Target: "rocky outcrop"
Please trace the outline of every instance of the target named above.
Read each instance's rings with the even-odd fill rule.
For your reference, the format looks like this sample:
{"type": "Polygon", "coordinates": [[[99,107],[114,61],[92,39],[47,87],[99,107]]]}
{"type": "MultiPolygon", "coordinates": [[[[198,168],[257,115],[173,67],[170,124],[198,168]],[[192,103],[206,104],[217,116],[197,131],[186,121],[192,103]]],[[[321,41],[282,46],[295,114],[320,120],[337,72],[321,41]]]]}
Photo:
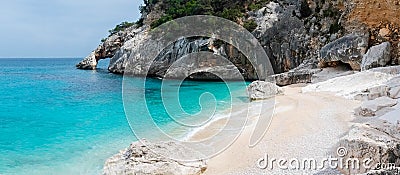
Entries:
{"type": "Polygon", "coordinates": [[[360,167],[360,168],[355,167],[346,168],[342,169],[342,172],[348,174],[354,174],[365,173],[380,167],[379,165],[388,165],[391,163],[398,167],[400,166],[400,127],[399,123],[391,123],[380,119],[376,119],[366,123],[358,124],[354,125],[347,135],[343,137],[338,146],[346,149],[346,151],[341,158],[344,160],[352,160],[357,159],[362,162],[367,159],[370,160],[369,167],[365,167],[361,162],[360,167]]]}
{"type": "Polygon", "coordinates": [[[271,2],[266,7],[262,8],[254,13],[250,13],[250,19],[253,19],[257,22],[258,26],[253,32],[254,35],[264,47],[273,66],[275,73],[281,73],[286,72],[299,66],[303,61],[315,59],[318,57],[317,53],[321,47],[341,34],[340,30],[335,31],[331,29],[331,27],[337,25],[340,16],[332,15],[324,15],[318,12],[323,12],[327,13],[328,11],[339,10],[329,3],[317,2],[313,4],[308,4],[303,1],[283,1],[281,2],[271,2]]]}
{"type": "MultiPolygon", "coordinates": [[[[339,1],[280,0],[263,4],[265,6],[251,12],[246,6],[246,11],[236,22],[242,25],[249,21],[255,21],[258,25],[252,33],[264,47],[275,73],[287,72],[301,65],[304,61],[318,59],[321,67],[334,66],[342,63],[349,64],[353,70],[360,70],[363,58],[367,48],[372,47],[364,59],[365,70],[377,66],[398,64],[400,57],[400,44],[398,38],[400,22],[394,18],[388,18],[386,14],[398,15],[383,5],[379,11],[371,11],[369,6],[376,3],[380,6],[379,2],[363,2],[368,0],[360,0],[364,3],[349,0],[339,1]],[[378,53],[374,51],[376,45],[384,42],[390,42],[391,46],[389,59],[385,50],[379,62],[374,61],[378,53]],[[375,15],[381,17],[371,21],[369,17],[375,15]]],[[[95,69],[99,59],[112,58],[109,67],[109,72],[123,74],[126,67],[123,63],[139,45],[146,45],[147,34],[151,24],[164,14],[164,2],[160,1],[145,8],[142,15],[142,27],[136,26],[130,27],[110,36],[95,50],[86,58],[76,65],[79,69],[95,69]],[[127,42],[131,40],[135,42],[127,42]]],[[[229,45],[220,43],[209,49],[201,45],[197,45],[208,38],[201,38],[177,41],[167,48],[159,57],[163,61],[155,64],[150,75],[161,77],[170,64],[177,57],[197,50],[215,52],[228,58],[242,72],[245,79],[257,79],[253,72],[253,67],[246,63],[246,58],[236,49],[229,45]]],[[[141,63],[148,61],[139,55],[134,59],[141,63]]],[[[196,77],[205,79],[209,77],[213,79],[216,76],[202,75],[196,77]]],[[[139,65],[137,72],[144,74],[141,70],[139,65]]],[[[398,8],[397,4],[393,4],[393,8],[398,8]]],[[[289,78],[294,73],[289,73],[289,78]]],[[[287,77],[288,73],[283,75],[287,77]]]]}
{"type": "Polygon", "coordinates": [[[350,65],[353,70],[360,70],[361,68],[362,59],[367,49],[368,45],[369,36],[365,34],[350,34],[336,40],[328,44],[321,49],[320,52],[319,62],[321,67],[325,67],[333,65],[340,63],[345,63],[350,65]]]}
{"type": "Polygon", "coordinates": [[[400,73],[400,66],[392,66],[390,67],[385,67],[370,69],[370,70],[344,76],[334,78],[321,82],[309,85],[303,88],[303,92],[319,92],[323,91],[328,92],[332,92],[339,96],[342,96],[346,98],[358,100],[363,101],[368,100],[372,100],[383,96],[396,97],[397,95],[397,89],[400,85],[399,81],[400,73]]]}
{"type": "Polygon", "coordinates": [[[302,20],[292,15],[292,12],[296,10],[295,4],[290,5],[290,4],[285,7],[275,2],[271,2],[265,7],[257,11],[251,18],[254,18],[258,25],[254,32],[254,35],[264,47],[269,57],[274,69],[274,73],[281,73],[297,67],[304,59],[306,52],[306,42],[304,42],[304,37],[295,37],[296,35],[305,34],[304,25],[302,20]]]}
{"type": "Polygon", "coordinates": [[[388,94],[388,96],[394,99],[396,99],[400,98],[400,75],[398,76],[397,76],[392,79],[386,83],[386,86],[389,87],[388,94]]]}
{"type": "Polygon", "coordinates": [[[267,98],[272,98],[279,94],[283,94],[283,90],[279,88],[276,84],[270,82],[260,81],[255,81],[251,83],[247,88],[248,95],[251,101],[269,99],[267,98]]]}
{"type": "Polygon", "coordinates": [[[355,99],[364,101],[367,100],[373,100],[379,97],[389,97],[395,99],[399,98],[400,80],[400,66],[393,66],[391,67],[384,67],[371,69],[371,71],[375,72],[384,73],[388,75],[392,75],[392,78],[383,83],[382,84],[367,88],[367,89],[360,92],[355,96],[355,99]]]}
{"type": "Polygon", "coordinates": [[[399,64],[398,59],[400,56],[399,42],[400,20],[400,2],[397,0],[377,1],[371,0],[357,0],[359,1],[354,1],[353,5],[355,10],[351,11],[347,20],[367,27],[369,31],[370,35],[370,46],[377,45],[384,42],[390,42],[392,47],[391,52],[391,59],[390,64],[392,65],[399,64]]]}
{"type": "Polygon", "coordinates": [[[291,71],[279,74],[272,76],[275,78],[276,84],[280,86],[284,86],[293,84],[306,83],[311,83],[314,74],[319,72],[322,70],[320,69],[305,69],[301,70],[291,70],[291,71]]]}
{"type": "Polygon", "coordinates": [[[118,32],[110,36],[103,42],[93,51],[89,55],[75,66],[79,69],[96,69],[98,60],[113,57],[118,50],[125,44],[125,42],[131,39],[138,33],[142,32],[144,28],[138,28],[135,26],[131,26],[124,30],[118,32]]]}
{"type": "Polygon", "coordinates": [[[206,166],[205,162],[200,160],[187,162],[170,159],[161,155],[174,155],[171,157],[178,157],[183,159],[181,160],[192,160],[198,156],[198,153],[174,142],[160,143],[151,143],[144,141],[132,143],[129,148],[123,150],[119,153],[108,159],[105,164],[103,170],[103,175],[114,175],[137,174],[147,175],[158,174],[165,174],[188,175],[196,175],[201,174],[206,170],[206,166]]]}
{"type": "Polygon", "coordinates": [[[96,54],[94,50],[90,55],[85,58],[75,66],[79,69],[92,70],[96,69],[98,61],[98,58],[97,60],[95,54],[96,54]]]}
{"type": "Polygon", "coordinates": [[[153,59],[140,52],[139,45],[147,45],[150,47],[155,44],[150,43],[149,36],[145,33],[139,34],[134,37],[118,50],[110,62],[109,71],[116,73],[124,73],[127,63],[130,68],[129,73],[136,75],[165,78],[168,72],[168,78],[174,78],[178,79],[187,77],[192,79],[209,80],[225,79],[228,80],[236,80],[242,78],[249,80],[259,79],[251,63],[239,51],[228,44],[223,44],[219,46],[214,45],[214,39],[201,37],[189,38],[183,38],[174,42],[165,48],[153,59]],[[188,59],[179,60],[187,56],[191,58],[188,59]],[[225,59],[219,59],[216,57],[225,57],[225,59]],[[237,73],[238,69],[240,72],[240,78],[237,73]],[[210,52],[213,54],[207,54],[204,52],[210,52]],[[221,77],[215,76],[216,75],[221,75],[221,77]]]}
{"type": "Polygon", "coordinates": [[[384,97],[388,96],[388,93],[390,89],[390,87],[384,84],[382,85],[377,85],[369,87],[363,90],[358,91],[354,97],[354,99],[362,101],[374,100],[380,97],[384,97]]]}
{"type": "MultiPolygon", "coordinates": [[[[343,30],[333,30],[333,26],[337,26],[340,16],[334,15],[326,15],[333,11],[342,11],[333,4],[326,2],[318,2],[311,5],[304,1],[283,0],[278,2],[271,2],[261,9],[253,11],[248,11],[240,21],[245,21],[254,20],[258,25],[252,33],[259,41],[264,48],[270,60],[275,73],[283,73],[299,66],[303,61],[317,58],[318,50],[329,41],[333,40],[342,35],[343,30]]],[[[98,60],[106,58],[111,58],[110,64],[108,68],[110,72],[120,74],[125,72],[126,64],[124,61],[130,58],[131,54],[137,52],[139,45],[149,45],[146,41],[150,23],[161,16],[155,13],[162,13],[161,5],[155,5],[146,9],[142,16],[144,27],[139,27],[135,26],[124,30],[112,35],[87,57],[76,66],[81,69],[95,69],[98,60]]],[[[148,60],[138,53],[132,57],[136,63],[145,65],[135,67],[137,75],[148,75],[162,77],[166,69],[180,56],[199,51],[206,51],[216,53],[227,58],[241,71],[244,78],[250,80],[257,79],[254,72],[254,68],[250,64],[246,57],[238,50],[227,44],[215,44],[210,47],[206,38],[199,37],[182,39],[173,43],[159,55],[150,72],[141,72],[142,68],[148,66],[148,60]]],[[[213,76],[206,75],[197,77],[206,79],[213,76]]]]}
{"type": "Polygon", "coordinates": [[[390,44],[389,42],[385,42],[381,44],[376,46],[371,47],[368,51],[364,56],[362,60],[361,70],[366,70],[377,67],[383,67],[387,65],[391,60],[390,53],[390,44]]]}
{"type": "Polygon", "coordinates": [[[365,101],[362,103],[360,107],[355,110],[355,114],[361,116],[368,117],[375,116],[378,111],[384,108],[391,107],[392,107],[398,104],[397,100],[390,98],[386,96],[382,96],[384,97],[380,97],[373,100],[365,101]]]}

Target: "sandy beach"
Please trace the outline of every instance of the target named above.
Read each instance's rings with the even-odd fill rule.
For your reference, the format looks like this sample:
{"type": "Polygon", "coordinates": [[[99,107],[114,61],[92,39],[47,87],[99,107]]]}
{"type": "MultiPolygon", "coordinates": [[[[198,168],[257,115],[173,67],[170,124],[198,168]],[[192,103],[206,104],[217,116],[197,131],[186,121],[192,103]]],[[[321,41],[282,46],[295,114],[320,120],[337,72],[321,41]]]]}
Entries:
{"type": "MultiPolygon", "coordinates": [[[[310,173],[317,173],[324,170],[283,170],[277,167],[262,169],[257,166],[257,161],[266,155],[270,158],[283,159],[289,160],[294,158],[299,160],[307,158],[312,158],[321,161],[334,153],[334,146],[342,135],[349,130],[353,119],[352,114],[355,107],[359,105],[358,101],[349,100],[327,93],[320,92],[306,93],[301,93],[301,86],[289,86],[284,88],[285,94],[276,96],[276,107],[273,116],[272,122],[268,132],[258,144],[252,148],[249,147],[249,143],[250,137],[255,126],[254,120],[246,127],[236,141],[225,151],[210,159],[207,164],[208,167],[205,174],[255,174],[310,173]]],[[[216,130],[224,125],[224,120],[219,120],[203,130],[193,135],[192,140],[204,139],[212,135],[216,130]]]]}
{"type": "Polygon", "coordinates": [[[158,161],[154,161],[155,165],[150,165],[154,170],[163,174],[175,173],[178,168],[178,174],[301,174],[360,174],[373,171],[380,173],[390,172],[394,169],[382,168],[381,165],[392,163],[396,169],[397,164],[388,159],[397,159],[400,136],[399,103],[397,87],[400,80],[398,76],[399,67],[390,67],[383,69],[377,69],[370,71],[352,73],[344,76],[332,75],[326,81],[286,86],[281,88],[274,85],[279,91],[275,97],[246,103],[235,104],[227,112],[229,117],[216,118],[193,133],[180,146],[173,142],[166,145],[150,144],[149,149],[139,143],[135,143],[107,161],[105,167],[106,172],[115,172],[124,171],[128,168],[134,169],[143,165],[150,166],[146,163],[149,158],[157,157],[158,161]],[[255,133],[262,131],[262,127],[269,128],[257,145],[250,146],[255,133]],[[167,157],[182,158],[191,157],[195,159],[168,159],[171,163],[165,165],[165,158],[148,151],[155,149],[167,157]],[[126,155],[132,155],[133,166],[126,167],[126,155]],[[159,167],[171,166],[169,171],[159,167]],[[349,164],[355,160],[364,164],[357,163],[349,164]],[[188,151],[180,151],[184,148],[189,148],[188,151]],[[365,160],[371,162],[365,165],[365,160]],[[271,122],[267,119],[272,116],[271,122]]]}

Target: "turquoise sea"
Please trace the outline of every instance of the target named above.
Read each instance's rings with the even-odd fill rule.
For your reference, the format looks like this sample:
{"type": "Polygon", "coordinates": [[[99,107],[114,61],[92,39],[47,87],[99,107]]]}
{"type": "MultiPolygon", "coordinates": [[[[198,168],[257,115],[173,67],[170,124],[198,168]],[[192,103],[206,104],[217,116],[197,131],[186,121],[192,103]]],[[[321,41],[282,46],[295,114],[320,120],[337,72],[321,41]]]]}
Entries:
{"type": "MultiPolygon", "coordinates": [[[[127,146],[136,139],[130,128],[125,115],[122,97],[122,86],[123,76],[109,73],[106,68],[108,61],[101,61],[98,70],[77,70],[74,66],[81,58],[71,59],[31,59],[25,58],[23,59],[0,59],[0,174],[96,174],[100,174],[105,160],[127,146]]],[[[167,86],[180,86],[179,99],[185,112],[194,114],[200,111],[199,98],[205,91],[213,94],[217,102],[217,112],[222,112],[231,106],[231,91],[240,94],[238,100],[245,102],[245,86],[241,83],[234,84],[229,90],[224,82],[207,82],[185,81],[181,86],[178,82],[168,81],[167,86]]],[[[183,136],[191,130],[176,130],[172,124],[173,120],[169,118],[163,107],[160,95],[161,80],[155,79],[146,79],[146,87],[145,91],[147,106],[157,125],[174,135],[183,136]]],[[[130,77],[131,83],[142,83],[143,79],[130,77]]],[[[182,121],[191,121],[190,117],[182,114],[182,121]]],[[[146,123],[133,123],[141,126],[146,127],[146,123]]],[[[213,98],[204,98],[208,100],[213,101],[213,98]]],[[[203,119],[192,119],[195,121],[203,119]]],[[[203,108],[207,107],[207,102],[203,108]]],[[[136,116],[141,117],[141,113],[136,116]]]]}

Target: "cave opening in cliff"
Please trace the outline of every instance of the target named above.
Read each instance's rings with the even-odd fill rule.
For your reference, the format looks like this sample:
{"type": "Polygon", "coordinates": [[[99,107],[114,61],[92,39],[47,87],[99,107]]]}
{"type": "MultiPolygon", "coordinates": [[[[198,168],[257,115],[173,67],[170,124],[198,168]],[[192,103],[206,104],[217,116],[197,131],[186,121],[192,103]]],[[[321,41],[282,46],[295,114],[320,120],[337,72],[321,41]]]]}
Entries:
{"type": "Polygon", "coordinates": [[[330,62],[326,63],[327,64],[321,67],[332,67],[339,70],[343,70],[348,71],[353,70],[350,64],[342,62],[343,61],[334,61],[330,62]]]}
{"type": "Polygon", "coordinates": [[[97,68],[95,69],[102,70],[108,70],[108,67],[111,59],[109,58],[104,58],[106,59],[101,59],[97,61],[97,68]]]}

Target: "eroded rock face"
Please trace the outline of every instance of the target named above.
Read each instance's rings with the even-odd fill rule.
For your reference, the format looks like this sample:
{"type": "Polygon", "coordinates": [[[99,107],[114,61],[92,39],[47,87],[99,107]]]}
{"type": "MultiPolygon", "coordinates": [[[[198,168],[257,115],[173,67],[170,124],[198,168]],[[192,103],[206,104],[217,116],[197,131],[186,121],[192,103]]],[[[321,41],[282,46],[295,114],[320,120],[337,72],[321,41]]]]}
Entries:
{"type": "Polygon", "coordinates": [[[172,160],[167,157],[164,157],[160,155],[173,155],[176,159],[177,157],[188,160],[193,160],[197,157],[199,157],[198,153],[174,142],[160,143],[151,143],[144,141],[141,142],[136,142],[131,144],[130,147],[124,150],[110,158],[106,162],[103,169],[104,175],[119,175],[132,174],[151,175],[156,174],[197,175],[202,173],[206,170],[206,166],[205,162],[200,160],[187,162],[172,160]]]}
{"type": "Polygon", "coordinates": [[[79,69],[92,70],[96,69],[97,65],[97,60],[95,55],[95,51],[92,51],[90,55],[88,56],[83,60],[76,65],[77,68],[79,69]]]}
{"type": "Polygon", "coordinates": [[[366,52],[368,46],[369,34],[349,34],[330,43],[325,46],[320,50],[320,54],[319,61],[321,67],[326,67],[330,64],[336,64],[336,62],[340,62],[349,64],[353,70],[361,70],[360,64],[361,66],[363,56],[366,52]]]}
{"type": "Polygon", "coordinates": [[[383,67],[387,65],[391,60],[390,54],[391,50],[390,44],[389,42],[385,42],[381,44],[376,46],[371,47],[368,51],[364,56],[362,60],[361,70],[366,70],[377,67],[383,67]]]}
{"type": "MultiPolygon", "coordinates": [[[[323,15],[338,8],[327,2],[318,2],[310,4],[303,0],[299,1],[295,0],[283,0],[278,2],[271,2],[261,9],[253,11],[249,11],[244,20],[254,20],[258,26],[252,33],[260,42],[266,52],[271,63],[275,73],[280,73],[285,72],[297,67],[305,60],[317,58],[317,54],[320,48],[328,42],[342,35],[343,31],[337,30],[331,30],[333,25],[337,25],[339,18],[337,15],[323,15]]],[[[95,69],[98,59],[111,58],[109,68],[109,72],[121,74],[124,73],[128,63],[124,62],[133,54],[131,63],[137,62],[133,69],[139,75],[149,74],[144,71],[148,66],[149,60],[142,55],[136,53],[139,45],[149,45],[146,41],[150,23],[160,17],[158,13],[162,13],[162,9],[147,9],[150,10],[141,17],[144,19],[144,26],[139,28],[132,27],[111,36],[86,58],[76,66],[81,69],[95,69]]],[[[160,54],[152,68],[150,74],[161,77],[170,64],[179,56],[199,50],[213,52],[225,56],[241,71],[244,78],[250,80],[259,79],[255,75],[253,67],[249,63],[247,59],[236,49],[226,44],[219,45],[211,48],[201,44],[207,38],[200,38],[194,40],[190,39],[182,40],[177,41],[167,48],[164,53],[160,54]]],[[[205,79],[212,76],[205,75],[198,78],[205,79]]],[[[155,5],[154,8],[162,6],[155,5]]]]}
{"type": "Polygon", "coordinates": [[[141,32],[144,28],[136,28],[136,26],[133,26],[118,32],[110,36],[103,42],[93,51],[89,55],[75,66],[79,69],[96,69],[98,60],[113,57],[118,50],[123,46],[125,42],[133,38],[136,34],[141,32]]]}
{"type": "Polygon", "coordinates": [[[187,77],[191,79],[202,80],[214,80],[219,78],[209,73],[214,73],[217,75],[222,75],[221,79],[228,79],[226,80],[238,79],[237,73],[240,72],[241,77],[248,80],[252,80],[259,79],[251,63],[247,60],[245,56],[236,49],[229,45],[223,43],[220,47],[215,47],[213,39],[207,38],[183,38],[174,42],[162,50],[155,58],[151,58],[140,50],[141,47],[156,47],[157,43],[150,43],[149,36],[145,34],[138,34],[124,45],[121,49],[116,52],[115,56],[110,60],[109,71],[115,73],[123,73],[126,71],[130,74],[141,76],[148,76],[164,78],[174,78],[178,79],[187,77]],[[211,52],[208,57],[204,52],[211,52]],[[226,58],[224,59],[217,59],[218,56],[226,58]],[[194,73],[199,73],[195,75],[188,76],[194,73]],[[211,71],[208,73],[204,73],[201,72],[211,71]],[[126,69],[129,64],[129,70],[126,69]],[[226,60],[230,60],[229,64],[226,60]],[[191,57],[188,59],[184,57],[186,57],[191,57]]]}
{"type": "Polygon", "coordinates": [[[250,99],[251,101],[258,100],[262,100],[275,97],[276,95],[283,94],[283,90],[280,88],[274,83],[262,81],[254,81],[247,87],[247,91],[250,99]]]}
{"type": "Polygon", "coordinates": [[[296,4],[291,4],[284,6],[274,2],[271,2],[265,7],[259,10],[256,14],[262,14],[254,17],[258,25],[254,32],[254,35],[264,47],[269,57],[275,73],[281,73],[294,68],[301,64],[307,52],[306,46],[310,43],[305,41],[305,30],[303,21],[297,17],[292,15],[293,11],[296,11],[296,4]]]}

